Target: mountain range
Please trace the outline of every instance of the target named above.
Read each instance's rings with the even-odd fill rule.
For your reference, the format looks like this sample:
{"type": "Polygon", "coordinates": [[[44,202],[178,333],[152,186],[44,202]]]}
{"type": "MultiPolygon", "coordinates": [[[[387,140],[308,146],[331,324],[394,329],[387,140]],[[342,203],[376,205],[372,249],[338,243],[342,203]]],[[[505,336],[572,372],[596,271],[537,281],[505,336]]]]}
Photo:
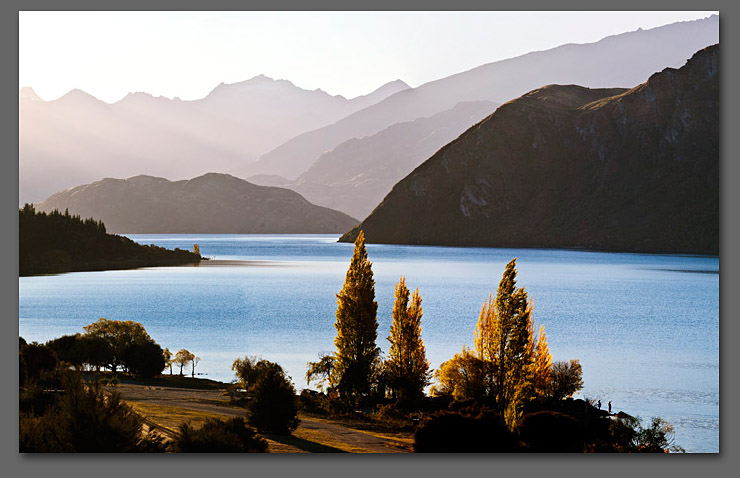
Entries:
{"type": "Polygon", "coordinates": [[[306,91],[288,81],[259,76],[243,82],[218,85],[206,98],[190,101],[153,96],[146,93],[132,93],[115,103],[105,103],[80,90],[74,90],[54,101],[43,101],[31,88],[23,88],[19,94],[19,164],[20,202],[39,201],[56,191],[106,177],[125,177],[144,173],[175,179],[182,179],[213,171],[227,172],[250,161],[297,135],[332,123],[409,86],[399,80],[389,83],[368,95],[348,100],[341,96],[332,96],[321,90],[306,91]]]}
{"type": "Polygon", "coordinates": [[[107,231],[113,233],[241,233],[320,233],[343,232],[357,224],[357,220],[343,213],[314,205],[294,191],[272,187],[259,186],[226,174],[209,173],[189,180],[169,181],[163,178],[142,175],[124,179],[107,178],[96,182],[62,191],[35,206],[37,210],[47,212],[58,210],[83,217],[92,217],[105,223],[107,231]]]}
{"type": "Polygon", "coordinates": [[[289,179],[295,179],[310,168],[319,157],[347,140],[373,135],[394,124],[411,121],[449,110],[462,101],[487,101],[500,104],[518,97],[533,89],[549,84],[576,84],[592,88],[613,87],[631,87],[645,80],[649,75],[666,67],[679,67],[695,52],[705,47],[719,42],[719,17],[715,15],[705,19],[675,23],[647,30],[639,30],[607,37],[597,42],[584,44],[567,44],[548,50],[528,53],[517,57],[485,64],[473,69],[398,92],[373,105],[358,111],[332,124],[297,136],[262,156],[255,163],[244,163],[243,167],[234,171],[235,175],[247,177],[257,174],[279,175],[289,179]]]}
{"type": "Polygon", "coordinates": [[[312,203],[342,211],[354,217],[366,217],[391,189],[393,185],[443,146],[458,136],[470,126],[490,114],[497,105],[486,101],[460,103],[450,110],[428,117],[393,125],[372,136],[347,140],[332,150],[320,156],[312,166],[296,180],[291,181],[279,176],[259,176],[247,179],[258,184],[279,186],[297,191],[312,203]]]}
{"type": "Polygon", "coordinates": [[[380,205],[357,227],[342,237],[341,241],[352,241],[362,229],[368,242],[468,246],[568,248],[646,252],[719,253],[719,44],[698,51],[681,69],[665,68],[634,88],[590,88],[574,85],[548,85],[534,90],[497,108],[496,112],[453,140],[393,187],[380,205]]]}
{"type": "Polygon", "coordinates": [[[492,63],[412,88],[398,79],[365,96],[349,100],[317,90],[307,91],[287,81],[259,76],[243,82],[219,85],[205,98],[191,101],[154,97],[146,93],[133,93],[115,103],[107,104],[77,89],[54,101],[42,101],[30,88],[19,91],[19,203],[37,202],[60,190],[108,177],[127,177],[142,174],[164,177],[170,180],[189,178],[214,171],[248,178],[256,174],[280,175],[292,181],[307,171],[320,157],[348,140],[374,135],[392,126],[448,111],[461,102],[486,101],[499,105],[546,83],[577,84],[589,87],[631,86],[667,66],[679,67],[693,52],[719,41],[719,18],[715,17],[615,35],[590,44],[571,44],[492,63]]]}

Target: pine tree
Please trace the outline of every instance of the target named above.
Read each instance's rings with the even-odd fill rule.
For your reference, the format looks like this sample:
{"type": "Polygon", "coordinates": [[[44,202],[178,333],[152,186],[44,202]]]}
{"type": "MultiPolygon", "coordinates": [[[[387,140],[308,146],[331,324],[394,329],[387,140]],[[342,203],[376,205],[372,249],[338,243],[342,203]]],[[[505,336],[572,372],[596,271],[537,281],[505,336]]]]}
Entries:
{"type": "Polygon", "coordinates": [[[409,304],[409,291],[406,285],[405,278],[401,277],[395,288],[395,301],[393,311],[393,321],[388,339],[391,345],[388,359],[385,363],[385,371],[388,384],[395,397],[407,403],[412,403],[423,395],[423,389],[430,381],[429,363],[426,359],[424,343],[421,337],[421,320],[423,313],[421,305],[421,298],[418,288],[414,291],[409,304]]]}
{"type": "Polygon", "coordinates": [[[375,283],[372,270],[372,264],[368,259],[364,241],[364,235],[361,230],[355,242],[354,251],[343,287],[337,296],[337,305],[335,326],[337,333],[335,340],[336,350],[332,382],[342,397],[359,401],[362,396],[369,393],[371,382],[373,382],[380,350],[376,345],[377,333],[377,303],[375,299],[375,283]]]}

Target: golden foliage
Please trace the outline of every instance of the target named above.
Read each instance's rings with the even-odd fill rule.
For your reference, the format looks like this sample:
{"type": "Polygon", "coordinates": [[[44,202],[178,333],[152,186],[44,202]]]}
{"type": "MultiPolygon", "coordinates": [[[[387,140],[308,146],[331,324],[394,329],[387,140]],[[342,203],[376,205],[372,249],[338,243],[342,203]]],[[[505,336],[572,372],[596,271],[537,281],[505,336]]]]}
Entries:
{"type": "Polygon", "coordinates": [[[376,345],[377,333],[377,303],[375,299],[375,283],[372,270],[372,264],[368,259],[364,241],[364,235],[361,230],[356,240],[353,254],[343,287],[337,296],[336,325],[337,334],[334,341],[337,348],[331,382],[342,395],[356,399],[369,391],[377,368],[380,350],[376,345]]]}
{"type": "Polygon", "coordinates": [[[423,395],[423,389],[430,381],[429,363],[426,359],[424,343],[421,337],[421,323],[423,312],[421,304],[421,298],[418,287],[414,292],[409,303],[409,291],[406,285],[403,275],[395,286],[395,301],[393,311],[393,320],[388,339],[391,345],[388,359],[384,363],[386,379],[392,392],[395,397],[406,400],[414,400],[423,395]]]}

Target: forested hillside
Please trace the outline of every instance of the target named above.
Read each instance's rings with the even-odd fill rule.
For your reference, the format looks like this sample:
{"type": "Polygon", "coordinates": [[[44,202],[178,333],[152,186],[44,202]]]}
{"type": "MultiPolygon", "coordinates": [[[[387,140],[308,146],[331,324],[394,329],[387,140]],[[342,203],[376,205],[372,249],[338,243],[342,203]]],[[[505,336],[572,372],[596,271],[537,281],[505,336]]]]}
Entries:
{"type": "Polygon", "coordinates": [[[89,218],[84,220],[79,216],[62,213],[57,210],[48,213],[36,211],[33,205],[26,204],[19,212],[19,276],[39,274],[112,269],[126,269],[139,267],[177,265],[198,262],[203,258],[198,254],[180,249],[170,250],[153,245],[143,246],[123,236],[107,234],[104,222],[89,218]]]}

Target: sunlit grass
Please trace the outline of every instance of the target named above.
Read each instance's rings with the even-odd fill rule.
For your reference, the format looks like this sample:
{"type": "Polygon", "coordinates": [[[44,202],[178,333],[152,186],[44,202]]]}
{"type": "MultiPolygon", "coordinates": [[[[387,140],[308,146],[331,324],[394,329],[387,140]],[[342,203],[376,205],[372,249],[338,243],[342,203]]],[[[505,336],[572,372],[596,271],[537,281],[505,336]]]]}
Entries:
{"type": "MultiPolygon", "coordinates": [[[[299,426],[290,436],[272,435],[261,435],[267,440],[269,453],[374,453],[375,451],[343,442],[326,433],[316,430],[305,428],[299,426]]],[[[173,433],[179,433],[179,425],[185,422],[189,422],[196,428],[202,426],[208,418],[227,419],[228,415],[188,409],[174,406],[162,405],[140,402],[129,401],[128,403],[136,412],[157,425],[173,433]]],[[[362,432],[386,439],[400,441],[402,438],[385,434],[362,432]]],[[[327,419],[326,423],[333,423],[327,419]]]]}
{"type": "Polygon", "coordinates": [[[179,425],[186,422],[190,422],[196,428],[201,426],[208,418],[225,419],[230,417],[226,415],[211,412],[199,411],[178,407],[161,405],[142,402],[135,402],[129,401],[128,404],[138,413],[159,426],[178,434],[179,425]]]}

